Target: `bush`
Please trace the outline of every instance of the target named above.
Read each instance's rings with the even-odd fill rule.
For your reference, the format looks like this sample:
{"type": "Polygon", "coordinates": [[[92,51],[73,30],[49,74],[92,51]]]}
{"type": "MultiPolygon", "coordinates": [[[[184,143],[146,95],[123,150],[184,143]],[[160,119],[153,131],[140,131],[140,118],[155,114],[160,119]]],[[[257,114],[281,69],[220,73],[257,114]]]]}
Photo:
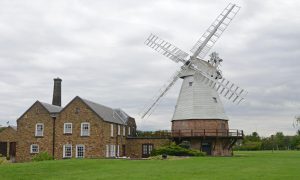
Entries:
{"type": "Polygon", "coordinates": [[[189,141],[183,141],[178,145],[181,147],[186,149],[190,149],[190,145],[191,146],[189,141]]]}
{"type": "Polygon", "coordinates": [[[151,153],[151,156],[155,156],[165,154],[173,156],[203,156],[206,154],[198,150],[194,150],[183,148],[175,144],[171,144],[171,145],[163,147],[161,147],[157,149],[153,149],[151,153]]]}
{"type": "Polygon", "coordinates": [[[49,160],[53,160],[52,156],[50,155],[46,152],[42,152],[38,154],[33,157],[32,161],[42,161],[49,160]]]}
{"type": "Polygon", "coordinates": [[[6,158],[7,157],[3,157],[0,153],[0,164],[4,164],[8,162],[6,158]]]}

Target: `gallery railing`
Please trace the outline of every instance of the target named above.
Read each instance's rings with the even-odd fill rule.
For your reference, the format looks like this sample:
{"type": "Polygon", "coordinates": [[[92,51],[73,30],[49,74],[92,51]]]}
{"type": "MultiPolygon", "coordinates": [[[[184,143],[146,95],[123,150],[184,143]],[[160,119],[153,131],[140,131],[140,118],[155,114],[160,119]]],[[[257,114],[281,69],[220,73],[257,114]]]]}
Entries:
{"type": "Polygon", "coordinates": [[[195,129],[182,129],[180,130],[172,130],[172,137],[241,137],[241,139],[244,135],[243,130],[231,129],[195,129]]]}
{"type": "Polygon", "coordinates": [[[138,131],[135,133],[127,137],[134,138],[168,138],[175,137],[173,138],[182,137],[225,137],[223,138],[229,137],[233,137],[242,138],[244,135],[243,130],[233,129],[183,129],[179,130],[175,130],[169,131],[170,130],[150,131],[138,131]]]}

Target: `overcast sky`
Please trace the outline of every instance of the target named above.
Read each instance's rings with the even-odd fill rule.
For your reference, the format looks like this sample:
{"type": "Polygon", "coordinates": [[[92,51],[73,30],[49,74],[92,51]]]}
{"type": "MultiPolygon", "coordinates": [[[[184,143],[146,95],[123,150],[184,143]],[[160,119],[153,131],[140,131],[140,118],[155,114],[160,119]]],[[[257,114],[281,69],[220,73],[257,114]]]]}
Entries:
{"type": "MultiPolygon", "coordinates": [[[[62,78],[62,101],[64,106],[77,95],[83,98],[114,108],[121,108],[136,119],[139,129],[147,130],[170,129],[171,120],[182,80],[178,81],[165,97],[152,115],[147,120],[142,120],[138,114],[143,106],[154,96],[161,87],[180,66],[143,44],[150,33],[155,34],[187,52],[191,49],[198,39],[230,1],[223,0],[156,0],[152,1],[138,0],[111,0],[107,1],[91,0],[44,0],[0,0],[0,124],[4,126],[8,120],[12,126],[16,124],[16,119],[30,107],[37,100],[52,103],[53,78],[58,77],[62,78]]],[[[294,116],[300,113],[300,83],[299,79],[300,65],[300,2],[296,0],[253,0],[249,1],[231,1],[243,7],[211,51],[216,51],[224,61],[221,68],[224,76],[248,91],[247,100],[239,106],[223,100],[226,112],[230,119],[229,124],[231,128],[243,129],[247,133],[255,131],[264,136],[280,131],[286,134],[294,135],[296,131],[293,127],[294,116]]]]}

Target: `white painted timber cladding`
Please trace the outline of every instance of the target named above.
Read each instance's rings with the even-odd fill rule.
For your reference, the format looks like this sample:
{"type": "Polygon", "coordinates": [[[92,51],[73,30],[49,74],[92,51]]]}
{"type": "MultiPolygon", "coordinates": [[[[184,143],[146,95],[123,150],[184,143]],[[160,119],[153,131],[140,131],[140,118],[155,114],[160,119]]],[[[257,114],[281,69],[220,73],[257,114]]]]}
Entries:
{"type": "Polygon", "coordinates": [[[216,90],[205,85],[202,80],[203,76],[197,73],[191,76],[182,77],[183,81],[175,110],[172,120],[200,119],[220,119],[229,120],[224,111],[223,105],[216,90]],[[192,82],[192,86],[189,85],[190,82],[192,82]],[[216,98],[216,103],[214,98],[216,98]]]}

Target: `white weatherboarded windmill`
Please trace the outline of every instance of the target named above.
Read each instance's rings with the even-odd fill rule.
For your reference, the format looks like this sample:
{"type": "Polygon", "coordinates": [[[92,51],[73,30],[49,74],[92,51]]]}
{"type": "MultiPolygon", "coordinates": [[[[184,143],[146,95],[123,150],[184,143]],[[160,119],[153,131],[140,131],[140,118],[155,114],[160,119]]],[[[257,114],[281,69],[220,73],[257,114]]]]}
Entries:
{"type": "Polygon", "coordinates": [[[191,56],[182,50],[152,34],[146,39],[145,44],[174,61],[184,63],[181,67],[170,80],[161,90],[158,96],[155,97],[153,103],[146,107],[141,117],[150,116],[160,100],[179,78],[183,79],[181,88],[172,120],[172,136],[179,144],[182,140],[191,142],[192,148],[199,149],[213,155],[230,155],[232,151],[231,148],[238,138],[242,138],[243,134],[242,131],[236,130],[233,131],[228,129],[228,118],[225,114],[223,106],[218,94],[222,95],[229,100],[238,104],[243,100],[247,93],[246,91],[223,77],[219,66],[222,61],[215,52],[210,55],[210,59],[206,61],[203,59],[216,42],[238,12],[241,7],[230,3],[222,12],[197,42],[191,50],[191,56]]]}

